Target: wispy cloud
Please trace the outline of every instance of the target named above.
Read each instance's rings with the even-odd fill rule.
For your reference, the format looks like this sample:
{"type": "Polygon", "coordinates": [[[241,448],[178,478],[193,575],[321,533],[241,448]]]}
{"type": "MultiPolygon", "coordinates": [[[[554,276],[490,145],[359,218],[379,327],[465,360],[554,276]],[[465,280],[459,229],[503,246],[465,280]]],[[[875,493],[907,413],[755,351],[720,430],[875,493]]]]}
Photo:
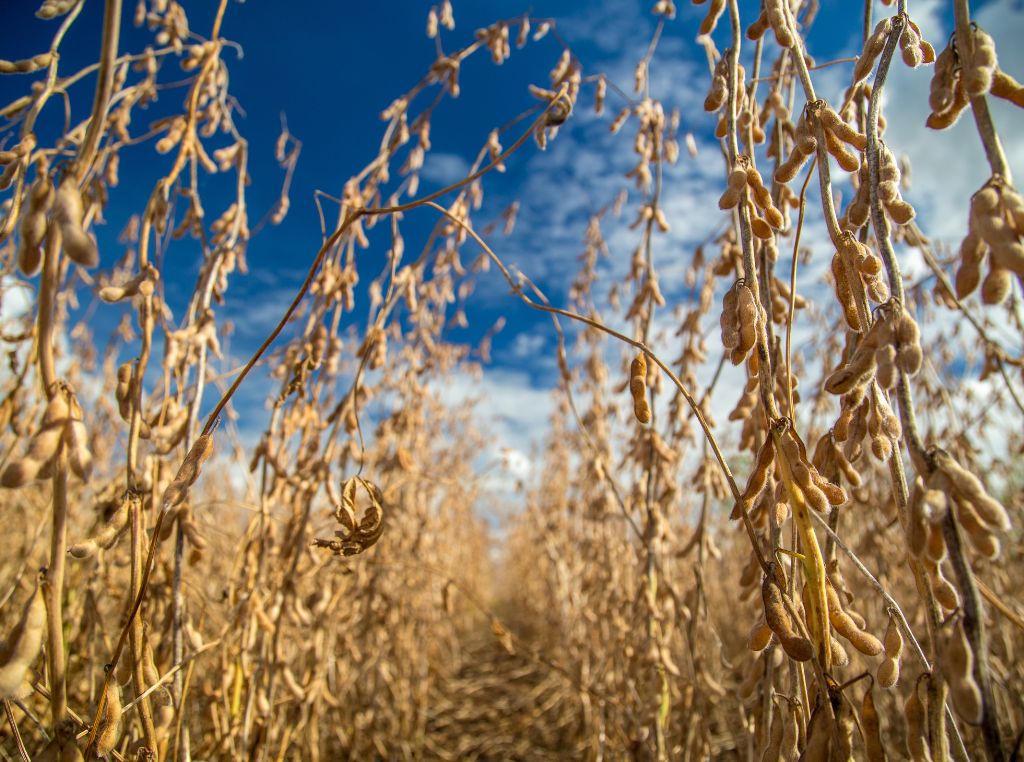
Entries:
{"type": "Polygon", "coordinates": [[[458,154],[432,151],[427,154],[420,174],[423,180],[443,187],[461,180],[469,173],[470,166],[468,161],[458,154]]]}
{"type": "MultiPolygon", "coordinates": [[[[487,444],[477,457],[475,467],[486,476],[487,484],[493,495],[501,499],[512,497],[518,482],[529,483],[529,478],[536,475],[540,466],[536,460],[553,408],[553,398],[550,390],[534,385],[528,372],[511,368],[486,368],[477,378],[459,373],[447,378],[437,386],[437,391],[446,404],[455,406],[474,400],[478,401],[476,424],[487,436],[487,444]]],[[[492,519],[494,511],[487,511],[492,519]]]]}

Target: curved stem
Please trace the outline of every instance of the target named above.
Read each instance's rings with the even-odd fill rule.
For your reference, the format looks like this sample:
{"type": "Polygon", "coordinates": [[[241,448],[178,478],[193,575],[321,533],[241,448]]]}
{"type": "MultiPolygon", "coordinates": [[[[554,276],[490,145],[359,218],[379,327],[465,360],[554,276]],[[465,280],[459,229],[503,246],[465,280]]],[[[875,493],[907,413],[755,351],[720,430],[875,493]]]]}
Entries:
{"type": "MultiPolygon", "coordinates": [[[[970,103],[977,128],[992,174],[1001,176],[1008,182],[1012,182],[1012,174],[989,111],[986,95],[970,97],[970,103]]],[[[956,42],[960,57],[973,55],[973,36],[970,26],[970,13],[968,0],[955,0],[954,7],[956,42]]]]}
{"type": "Polygon", "coordinates": [[[54,732],[67,715],[67,690],[65,650],[63,626],[63,595],[67,539],[67,514],[68,458],[65,446],[61,444],[56,456],[53,479],[51,554],[46,578],[48,603],[47,630],[47,655],[49,670],[51,716],[54,732]]]}
{"type": "Polygon", "coordinates": [[[102,45],[97,80],[97,87],[91,117],[89,121],[84,140],[75,165],[75,177],[81,183],[89,169],[106,126],[106,115],[113,87],[114,65],[117,55],[121,15],[121,0],[107,0],[105,7],[102,45]]]}
{"type": "MultiPolygon", "coordinates": [[[[158,747],[150,702],[145,696],[146,691],[144,667],[143,628],[141,617],[135,617],[131,623],[130,638],[132,682],[134,691],[139,707],[139,713],[146,745],[151,751],[156,751],[158,747]]],[[[124,497],[130,501],[129,514],[131,541],[130,600],[137,594],[141,573],[143,541],[142,522],[142,503],[135,494],[124,497]]]]}
{"type": "Polygon", "coordinates": [[[792,258],[791,262],[790,289],[785,343],[787,396],[788,415],[791,420],[795,420],[795,408],[793,392],[794,388],[792,370],[792,331],[795,318],[796,286],[796,280],[798,265],[799,248],[806,211],[806,195],[809,184],[817,160],[816,156],[812,161],[799,195],[798,221],[795,231],[792,258]]]}
{"type": "Polygon", "coordinates": [[[22,762],[30,762],[30,760],[14,716],[10,700],[5,698],[3,702],[5,712],[12,734],[14,737],[19,756],[22,762]]]}

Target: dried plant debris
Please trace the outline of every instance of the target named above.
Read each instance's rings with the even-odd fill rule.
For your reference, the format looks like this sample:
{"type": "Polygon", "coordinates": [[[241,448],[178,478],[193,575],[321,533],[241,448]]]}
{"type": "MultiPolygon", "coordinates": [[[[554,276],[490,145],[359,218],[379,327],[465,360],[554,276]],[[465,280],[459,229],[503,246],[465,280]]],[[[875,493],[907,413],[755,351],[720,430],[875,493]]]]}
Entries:
{"type": "Polygon", "coordinates": [[[383,497],[379,487],[359,476],[343,481],[340,500],[335,511],[335,518],[342,525],[342,529],[336,531],[337,540],[315,540],[315,546],[330,549],[333,553],[349,556],[361,553],[376,543],[380,538],[384,529],[383,497]],[[359,487],[369,499],[369,504],[362,512],[362,517],[356,516],[357,500],[359,487]]]}

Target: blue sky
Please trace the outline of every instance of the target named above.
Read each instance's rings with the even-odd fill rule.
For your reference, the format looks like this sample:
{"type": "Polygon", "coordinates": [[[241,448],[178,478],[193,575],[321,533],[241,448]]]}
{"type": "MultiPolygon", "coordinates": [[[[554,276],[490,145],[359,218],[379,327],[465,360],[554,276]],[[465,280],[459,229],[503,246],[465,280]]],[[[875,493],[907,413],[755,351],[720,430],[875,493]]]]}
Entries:
{"type": "MultiPolygon", "coordinates": [[[[345,181],[375,155],[383,128],[379,112],[420,78],[434,59],[434,44],[424,33],[428,2],[249,2],[229,3],[223,35],[239,44],[244,55],[226,51],[232,90],[245,114],[237,125],[250,144],[250,225],[275,202],[282,174],[272,157],[282,113],[303,147],[291,192],[291,213],[280,227],[266,227],[248,245],[250,275],[234,278],[221,317],[236,321],[233,353],[242,358],[278,318],[320,244],[320,227],[313,199],[314,188],[338,196],[345,181]]],[[[544,154],[531,143],[508,162],[508,172],[487,179],[485,208],[474,217],[478,228],[517,198],[522,202],[519,227],[510,238],[493,237],[496,250],[542,286],[555,303],[564,303],[589,212],[609,203],[628,182],[621,177],[631,165],[631,130],[612,140],[606,126],[621,104],[611,93],[604,118],[592,115],[592,89],[585,90],[575,115],[544,154]]],[[[705,8],[680,0],[678,18],[668,24],[651,68],[652,94],[683,111],[682,132],[693,132],[701,152],[695,162],[685,157],[667,173],[665,203],[674,230],[658,241],[663,287],[671,302],[685,297],[681,274],[694,245],[723,220],[715,202],[722,186],[722,163],[711,133],[715,121],[700,109],[708,79],[703,50],[692,41],[705,8]]],[[[483,275],[467,307],[471,326],[451,338],[470,341],[482,335],[500,314],[508,317],[507,327],[495,340],[495,361],[480,381],[453,378],[448,393],[486,395],[495,414],[496,447],[525,453],[543,431],[555,374],[552,333],[549,320],[518,305],[494,270],[483,275]]],[[[889,142],[897,153],[909,153],[914,165],[914,187],[910,195],[927,232],[953,239],[964,230],[967,197],[986,179],[979,170],[980,151],[968,117],[949,133],[923,133],[930,70],[909,71],[897,61],[890,81],[889,142]]],[[[462,68],[460,98],[439,109],[432,123],[433,152],[424,170],[421,191],[428,191],[459,178],[492,129],[536,103],[526,85],[543,84],[560,50],[553,36],[518,50],[499,68],[483,53],[462,68]]],[[[529,10],[534,17],[557,19],[557,30],[582,61],[585,75],[603,72],[629,92],[634,66],[655,29],[649,0],[570,2],[566,0],[454,0],[456,29],[442,34],[447,50],[468,44],[475,29],[529,10]]],[[[173,160],[141,145],[123,156],[121,185],[113,194],[106,225],[97,229],[105,267],[124,253],[115,236],[130,214],[141,211],[146,193],[173,160]]],[[[825,3],[810,36],[810,53],[819,61],[854,54],[860,35],[860,3],[825,3]]],[[[6,0],[0,35],[0,57],[15,59],[45,50],[58,22],[34,19],[35,1],[6,0]]],[[[977,18],[995,36],[1004,68],[1024,79],[1024,9],[1018,0],[973,4],[977,18]]],[[[64,49],[60,72],[71,72],[96,58],[103,3],[89,0],[64,49]]],[[[172,308],[179,318],[194,281],[199,250],[186,239],[173,245],[163,274],[172,308]]],[[[915,0],[909,11],[939,50],[949,31],[950,2],[915,0]]],[[[625,271],[637,235],[625,228],[632,215],[627,211],[621,223],[605,229],[613,255],[604,265],[608,284],[625,271]]],[[[994,112],[1016,175],[1024,175],[1021,115],[997,103],[994,112]]],[[[834,101],[848,82],[850,63],[814,73],[820,94],[834,101]]],[[[146,119],[180,107],[185,91],[181,88],[163,91],[150,116],[140,111],[132,130],[143,131],[146,119]]],[[[436,218],[430,210],[418,210],[402,223],[408,251],[436,218]]],[[[191,28],[208,35],[215,2],[188,3],[191,28]]],[[[74,116],[85,115],[91,104],[92,82],[86,79],[71,96],[74,116]]],[[[138,51],[151,37],[125,21],[121,49],[138,51]]],[[[28,77],[2,77],[0,99],[4,103],[23,93],[28,77]]],[[[215,201],[231,179],[205,179],[208,213],[220,213],[215,201]]],[[[385,248],[377,247],[361,254],[367,264],[364,285],[377,273],[385,248]]],[[[239,404],[261,405],[267,385],[254,378],[239,404]]],[[[59,102],[52,100],[43,122],[52,126],[62,121],[59,102]]],[[[714,36],[720,48],[727,46],[728,23],[724,18],[714,36]]],[[[112,327],[121,317],[117,307],[100,310],[112,327]]],[[[758,3],[740,2],[745,25],[758,3]]],[[[809,285],[821,272],[817,266],[804,275],[809,285]]],[[[725,411],[735,402],[730,392],[720,400],[725,411]]],[[[829,251],[816,258],[823,268],[829,251]]]]}

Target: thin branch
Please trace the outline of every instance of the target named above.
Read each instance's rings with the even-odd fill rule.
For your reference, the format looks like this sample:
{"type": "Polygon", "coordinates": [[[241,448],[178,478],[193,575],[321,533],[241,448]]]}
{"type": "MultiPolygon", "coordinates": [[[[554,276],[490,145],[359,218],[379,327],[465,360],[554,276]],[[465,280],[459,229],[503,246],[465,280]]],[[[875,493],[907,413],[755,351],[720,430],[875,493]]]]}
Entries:
{"type": "Polygon", "coordinates": [[[978,588],[967,558],[960,531],[954,512],[949,510],[942,523],[942,531],[963,600],[963,628],[974,655],[974,676],[980,690],[982,699],[981,729],[988,758],[994,762],[1002,762],[1005,758],[1002,746],[997,713],[992,687],[992,680],[988,662],[988,641],[984,621],[984,612],[980,602],[978,588]]]}
{"type": "Polygon", "coordinates": [[[5,698],[3,702],[5,713],[15,740],[18,752],[21,758],[22,762],[31,762],[26,749],[13,713],[10,700],[5,698]]]}
{"type": "MultiPolygon", "coordinates": [[[[1002,176],[1008,183],[1012,181],[1012,174],[989,111],[986,96],[980,95],[969,98],[977,128],[992,174],[1002,176]]],[[[969,4],[968,0],[955,0],[954,6],[956,44],[959,56],[971,56],[973,52],[973,35],[971,27],[969,4]]]]}
{"type": "Polygon", "coordinates": [[[91,116],[89,120],[84,140],[75,165],[75,175],[80,183],[87,173],[94,157],[101,138],[106,128],[106,115],[113,87],[114,65],[117,55],[121,17],[121,0],[107,0],[105,7],[103,33],[96,92],[91,116]]]}

